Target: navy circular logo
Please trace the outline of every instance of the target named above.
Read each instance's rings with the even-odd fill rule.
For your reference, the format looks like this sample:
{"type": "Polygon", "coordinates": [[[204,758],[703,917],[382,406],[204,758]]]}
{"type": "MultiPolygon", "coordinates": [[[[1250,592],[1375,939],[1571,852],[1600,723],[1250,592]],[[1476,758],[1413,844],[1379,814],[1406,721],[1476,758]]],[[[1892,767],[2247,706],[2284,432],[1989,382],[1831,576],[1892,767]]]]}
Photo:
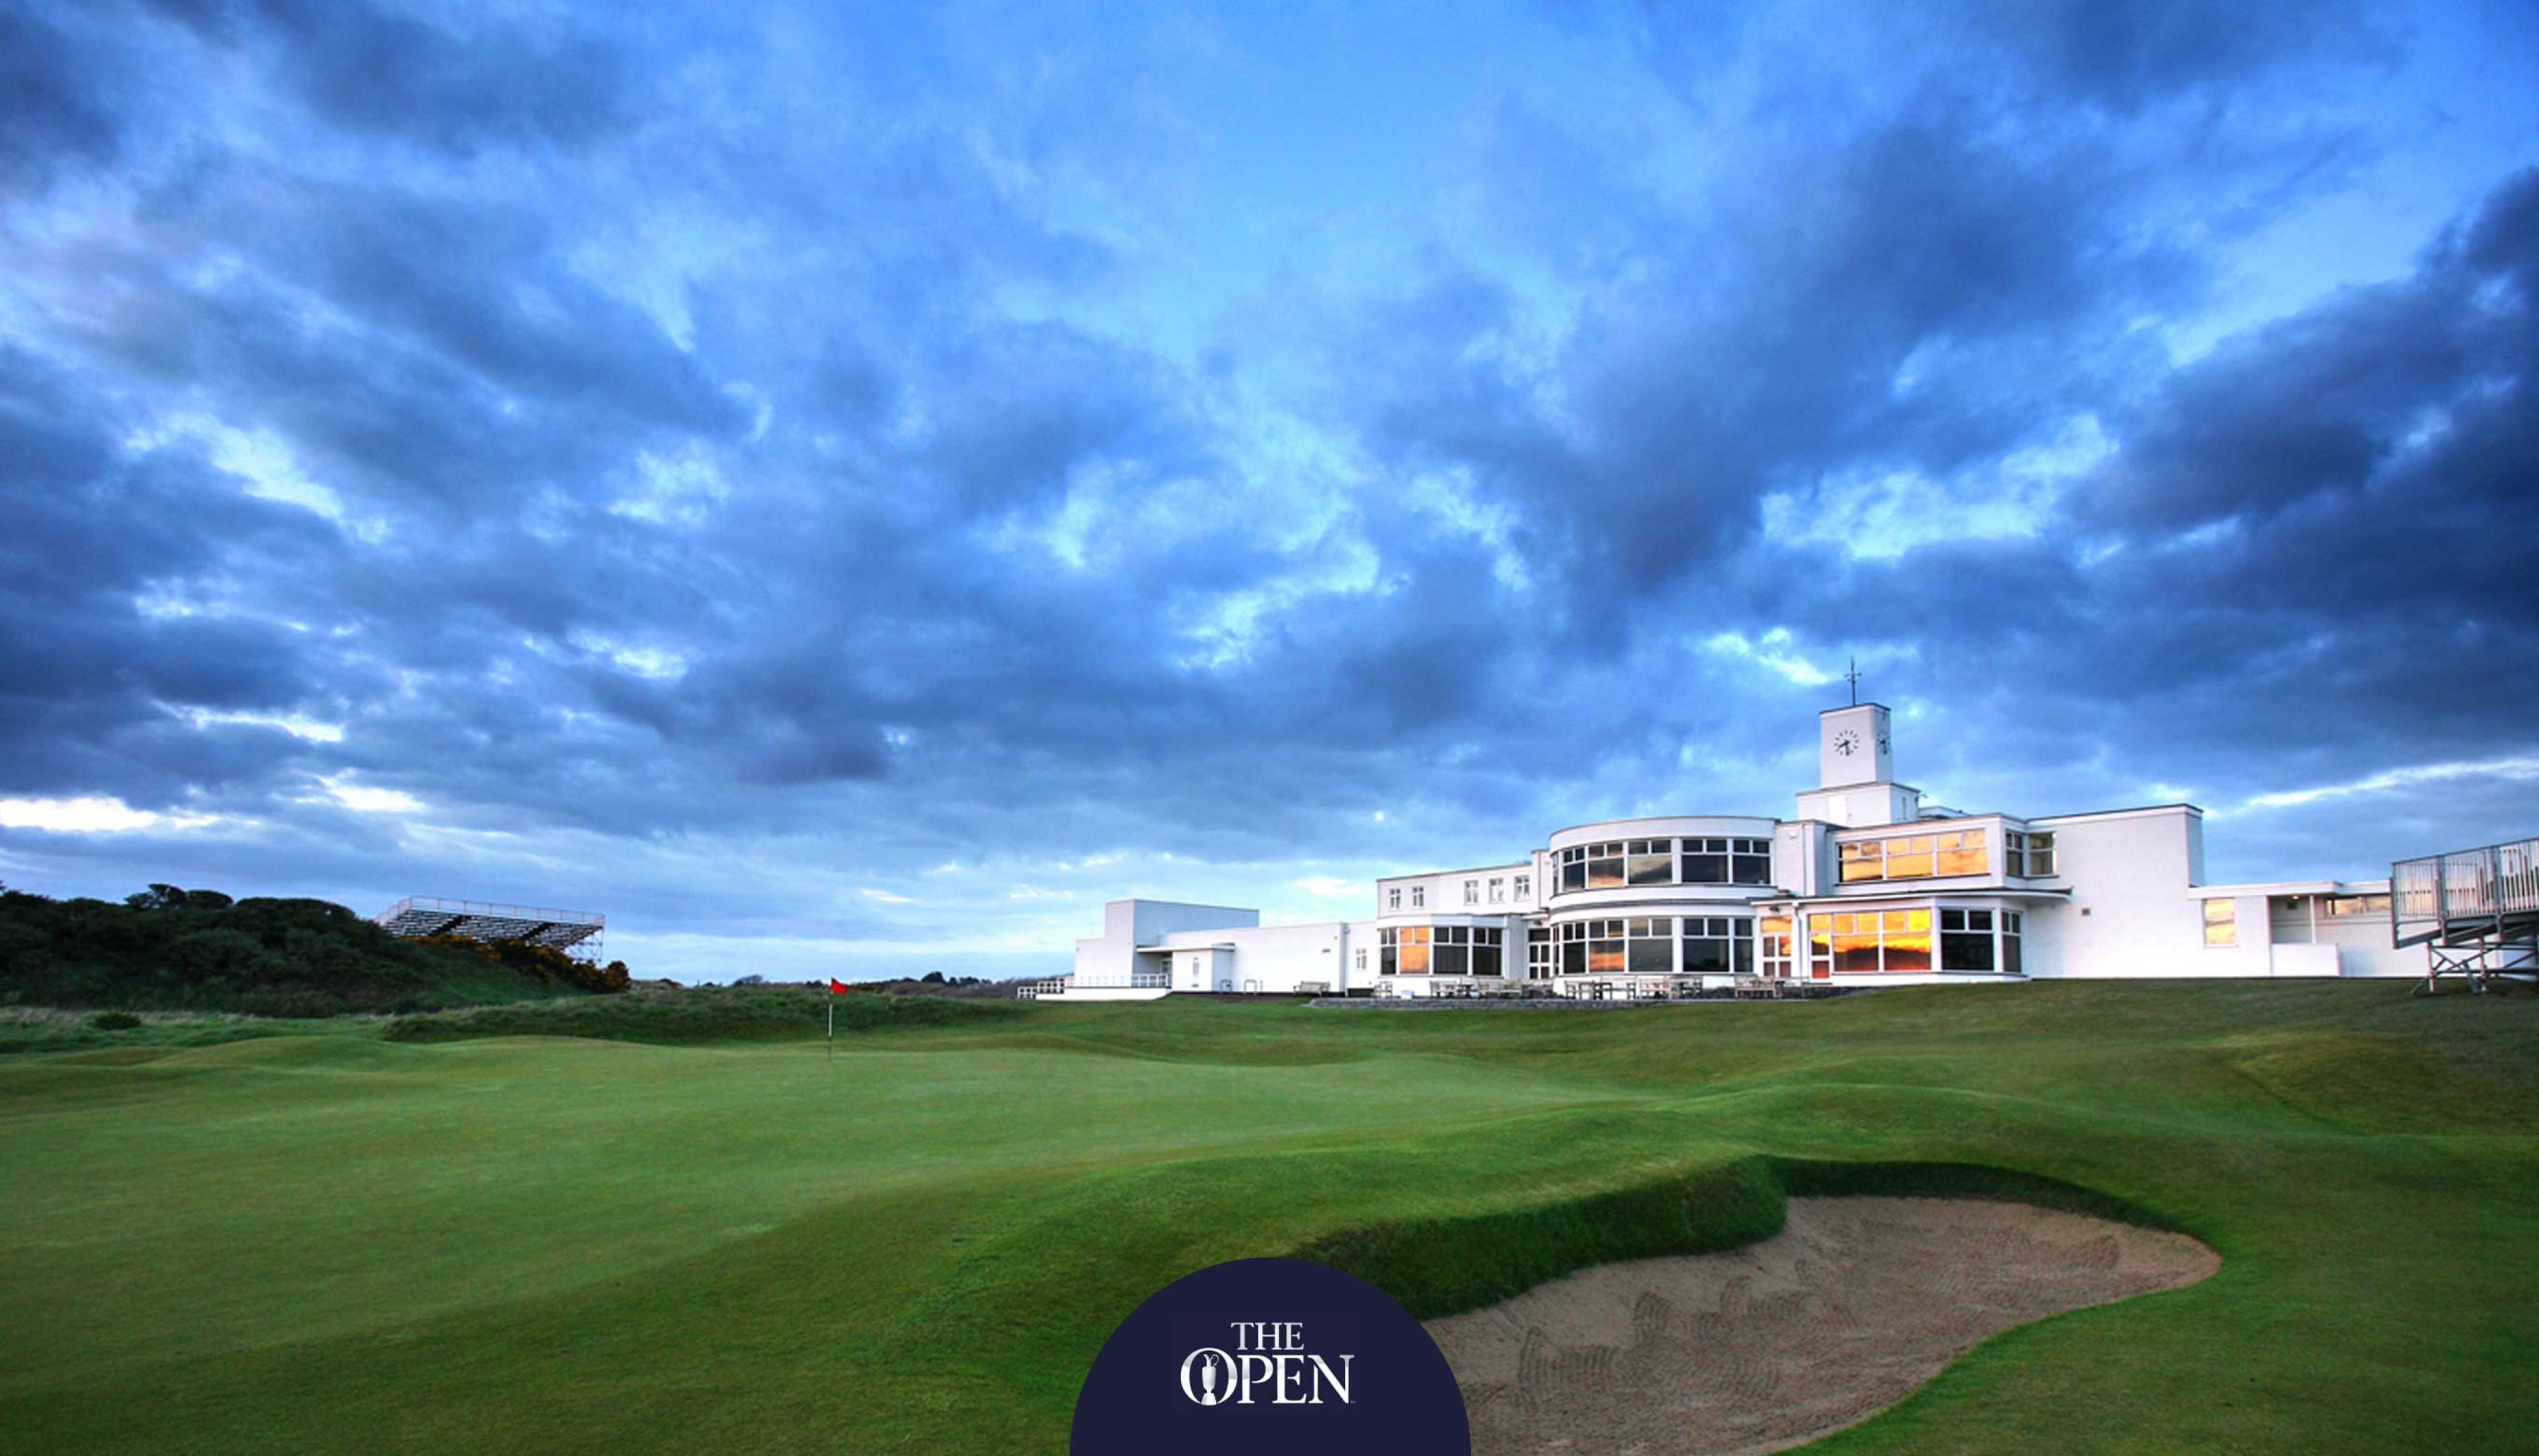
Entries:
{"type": "Polygon", "coordinates": [[[1421,1325],[1382,1290],[1346,1273],[1302,1259],[1261,1258],[1220,1263],[1174,1282],[1142,1303],[1119,1325],[1096,1357],[1077,1398],[1070,1439],[1072,1456],[1143,1456],[1147,1453],[1312,1453],[1316,1456],[1470,1456],[1467,1417],[1452,1370],[1421,1325]]]}

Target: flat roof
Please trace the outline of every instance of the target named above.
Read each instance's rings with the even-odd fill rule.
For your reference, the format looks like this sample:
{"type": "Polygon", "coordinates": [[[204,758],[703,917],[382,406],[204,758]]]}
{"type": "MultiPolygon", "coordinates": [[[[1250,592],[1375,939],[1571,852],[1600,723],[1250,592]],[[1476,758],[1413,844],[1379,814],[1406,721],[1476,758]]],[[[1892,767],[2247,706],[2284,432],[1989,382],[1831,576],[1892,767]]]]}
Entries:
{"type": "Polygon", "coordinates": [[[2356,897],[2390,893],[2390,880],[2382,879],[2362,881],[2344,881],[2331,879],[2190,886],[2187,891],[2190,898],[2204,899],[2257,894],[2278,895],[2320,895],[2336,897],[2356,897]]]}
{"type": "Polygon", "coordinates": [[[1501,865],[1419,871],[1378,876],[1375,883],[1380,884],[1390,881],[1513,870],[1532,870],[1534,862],[1530,858],[1524,861],[1501,865]]]}
{"type": "Polygon", "coordinates": [[[2046,815],[2009,816],[2016,818],[2024,817],[2025,822],[2031,823],[2151,813],[2170,809],[2183,809],[2200,817],[2206,812],[2191,802],[2177,801],[2120,808],[2046,815]]]}

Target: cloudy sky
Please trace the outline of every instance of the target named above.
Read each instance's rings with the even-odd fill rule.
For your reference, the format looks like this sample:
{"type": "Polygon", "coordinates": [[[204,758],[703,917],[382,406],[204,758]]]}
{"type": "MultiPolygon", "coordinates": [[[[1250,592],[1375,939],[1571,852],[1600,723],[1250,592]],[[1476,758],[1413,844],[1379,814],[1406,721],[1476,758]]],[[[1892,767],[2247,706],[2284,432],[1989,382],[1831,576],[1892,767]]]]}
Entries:
{"type": "Polygon", "coordinates": [[[48,894],[121,895],[152,879],[379,907],[415,892],[599,908],[639,975],[1056,971],[1109,897],[1158,893],[1321,920],[1370,912],[1373,873],[1515,859],[1559,825],[1637,811],[1788,812],[1847,659],[1896,714],[1899,773],[1947,804],[2037,814],[2184,798],[2205,806],[2213,878],[2385,874],[2388,858],[2539,832],[2539,22],[2529,7],[1975,2],[1958,7],[1457,5],[698,7],[220,0],[0,4],[0,880],[48,894]]]}

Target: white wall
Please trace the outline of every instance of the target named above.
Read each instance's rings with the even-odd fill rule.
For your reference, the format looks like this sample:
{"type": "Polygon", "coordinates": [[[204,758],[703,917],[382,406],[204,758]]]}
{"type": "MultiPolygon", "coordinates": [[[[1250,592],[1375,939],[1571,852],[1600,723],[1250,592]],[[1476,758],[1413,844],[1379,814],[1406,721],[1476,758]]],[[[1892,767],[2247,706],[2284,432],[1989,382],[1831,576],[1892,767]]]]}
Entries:
{"type": "Polygon", "coordinates": [[[2029,884],[2071,889],[2070,903],[2028,912],[2029,942],[2022,947],[2028,976],[2156,977],[2267,974],[2268,953],[2264,897],[2241,909],[2240,946],[2232,950],[2205,950],[2201,904],[2187,893],[2200,857],[2201,814],[2187,805],[2174,805],[2105,814],[2032,819],[2029,829],[2055,833],[2058,875],[2029,884]]]}
{"type": "Polygon", "coordinates": [[[2274,935],[2278,947],[2308,943],[2333,949],[2338,974],[2349,977],[2423,977],[2428,970],[2429,954],[2424,946],[2393,949],[2391,925],[2386,913],[2343,916],[2328,916],[2323,902],[2333,897],[2314,893],[2269,896],[2274,935]]]}
{"type": "Polygon", "coordinates": [[[1776,886],[1800,897],[1818,895],[1832,881],[1833,872],[1831,841],[1827,825],[1820,821],[1804,820],[1778,825],[1773,836],[1773,877],[1776,886]]]}
{"type": "Polygon", "coordinates": [[[1797,797],[1799,816],[1804,819],[1818,819],[1845,827],[1876,827],[1916,822],[1920,807],[1920,791],[1907,786],[1883,783],[1800,792],[1797,797]]]}
{"type": "Polygon", "coordinates": [[[1135,947],[1153,944],[1172,933],[1209,929],[1258,927],[1260,916],[1258,910],[1140,899],[1110,901],[1105,906],[1103,936],[1076,940],[1073,982],[1078,987],[1129,987],[1136,963],[1135,947]]]}
{"type": "Polygon", "coordinates": [[[1377,880],[1374,913],[1381,918],[1411,921],[1437,914],[1503,914],[1538,908],[1546,892],[1540,872],[1539,854],[1527,861],[1500,866],[1384,877],[1377,880]],[[1504,899],[1494,903],[1488,898],[1491,880],[1500,880],[1504,899]],[[1477,901],[1469,907],[1464,900],[1464,885],[1469,881],[1475,884],[1477,901]],[[1515,882],[1520,875],[1528,878],[1527,894],[1518,896],[1515,882]],[[1402,905],[1397,909],[1391,906],[1391,890],[1402,890],[1402,905]],[[1414,887],[1421,892],[1414,905],[1414,887]]]}
{"type": "Polygon", "coordinates": [[[1164,943],[1171,946],[1227,943],[1233,948],[1217,952],[1209,965],[1205,984],[1196,984],[1185,965],[1195,957],[1191,950],[1174,949],[1173,989],[1177,992],[1201,990],[1292,994],[1304,983],[1321,982],[1338,995],[1348,985],[1345,970],[1351,939],[1346,923],[1320,924],[1183,933],[1165,936],[1164,943]]]}

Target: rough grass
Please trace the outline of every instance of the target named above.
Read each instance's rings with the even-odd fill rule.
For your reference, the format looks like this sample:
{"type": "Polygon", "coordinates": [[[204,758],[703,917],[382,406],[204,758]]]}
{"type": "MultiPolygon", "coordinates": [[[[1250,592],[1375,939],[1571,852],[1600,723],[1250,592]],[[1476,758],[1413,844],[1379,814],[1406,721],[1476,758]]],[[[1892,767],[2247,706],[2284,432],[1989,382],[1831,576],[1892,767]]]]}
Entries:
{"type": "Polygon", "coordinates": [[[1821,1004],[1689,1006],[1595,1015],[1369,1016],[1267,1003],[1054,1007],[853,1038],[660,1044],[541,1035],[415,1044],[365,1033],[16,1056],[0,1072],[0,1451],[1062,1451],[1079,1378],[1116,1321],[1171,1279],[1217,1259],[1319,1249],[1430,1311],[1488,1299],[1582,1261],[1679,1250],[1776,1226],[1784,1192],[1919,1192],[2018,1197],[2183,1227],[2225,1256],[2221,1274],[2190,1288],[2052,1318],[1986,1342],[1906,1402],[1812,1450],[2469,1452],[2526,1450],[2539,1338],[2539,998],[2411,1000],[2402,984],[2187,985],[1902,990],[1821,1004]]]}
{"type": "Polygon", "coordinates": [[[825,1036],[832,1010],[839,1033],[1002,1020],[1028,1012],[1022,1004],[865,993],[832,998],[825,992],[789,987],[707,987],[672,990],[643,989],[607,998],[573,998],[490,1005],[386,1018],[379,1034],[391,1041],[428,1042],[523,1035],[588,1037],[665,1045],[796,1040],[825,1036]]]}
{"type": "MultiPolygon", "coordinates": [[[[822,1038],[829,1023],[825,993],[790,987],[741,988],[708,987],[676,989],[646,988],[611,997],[573,996],[400,1014],[363,1014],[313,1018],[257,1016],[231,1012],[158,1011],[136,1013],[139,1025],[118,1030],[101,1027],[93,1011],[56,1008],[0,1007],[0,1054],[205,1046],[267,1036],[337,1036],[403,1042],[445,1042],[508,1036],[566,1036],[665,1045],[795,1041],[822,1038]]],[[[840,1034],[1005,1020],[1030,1013],[1027,1004],[859,993],[835,999],[835,1027],[840,1034]]]]}

